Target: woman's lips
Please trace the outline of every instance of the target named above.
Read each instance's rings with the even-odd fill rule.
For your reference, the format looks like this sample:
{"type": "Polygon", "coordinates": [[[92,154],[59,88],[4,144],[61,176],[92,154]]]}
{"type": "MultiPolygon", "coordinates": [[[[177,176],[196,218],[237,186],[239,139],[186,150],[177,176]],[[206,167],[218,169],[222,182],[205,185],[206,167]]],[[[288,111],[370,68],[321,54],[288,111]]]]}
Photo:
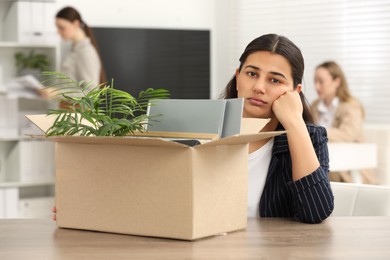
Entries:
{"type": "Polygon", "coordinates": [[[252,105],[259,106],[263,106],[268,104],[268,103],[260,99],[252,98],[248,98],[248,99],[252,105]]]}

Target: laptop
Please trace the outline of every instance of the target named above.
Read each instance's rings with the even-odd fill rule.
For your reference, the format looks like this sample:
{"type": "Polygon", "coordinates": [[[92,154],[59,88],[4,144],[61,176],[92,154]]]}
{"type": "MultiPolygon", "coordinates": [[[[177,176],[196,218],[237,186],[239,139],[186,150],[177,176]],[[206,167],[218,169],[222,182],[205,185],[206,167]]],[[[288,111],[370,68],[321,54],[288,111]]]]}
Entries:
{"type": "Polygon", "coordinates": [[[147,127],[147,131],[176,132],[203,133],[217,134],[221,138],[232,135],[239,134],[241,129],[241,123],[243,107],[243,99],[222,99],[218,100],[200,99],[172,99],[154,100],[148,108],[147,114],[152,117],[149,121],[147,127]]]}

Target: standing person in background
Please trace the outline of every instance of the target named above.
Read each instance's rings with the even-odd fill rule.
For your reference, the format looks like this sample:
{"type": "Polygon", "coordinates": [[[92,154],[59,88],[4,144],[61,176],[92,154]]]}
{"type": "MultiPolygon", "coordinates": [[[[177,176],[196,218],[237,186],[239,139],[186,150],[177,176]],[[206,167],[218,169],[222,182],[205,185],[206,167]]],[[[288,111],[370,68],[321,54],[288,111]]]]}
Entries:
{"type": "MultiPolygon", "coordinates": [[[[311,104],[311,110],[314,118],[319,125],[323,126],[327,129],[329,142],[364,142],[363,126],[364,118],[364,109],[361,103],[350,94],[346,78],[340,66],[336,63],[332,61],[327,61],[317,66],[315,73],[315,86],[319,97],[311,104]]],[[[330,172],[330,181],[354,182],[350,172],[330,172]]],[[[361,171],[362,183],[373,184],[376,182],[372,171],[361,171]]]]}
{"type": "Polygon", "coordinates": [[[61,72],[67,75],[71,78],[77,81],[85,80],[87,82],[94,82],[91,87],[95,86],[106,81],[104,68],[99,54],[99,50],[91,29],[87,25],[83,20],[79,12],[75,9],[71,7],[65,7],[56,14],[56,26],[59,34],[63,40],[72,42],[72,48],[70,53],[63,61],[61,65],[61,72]]]}

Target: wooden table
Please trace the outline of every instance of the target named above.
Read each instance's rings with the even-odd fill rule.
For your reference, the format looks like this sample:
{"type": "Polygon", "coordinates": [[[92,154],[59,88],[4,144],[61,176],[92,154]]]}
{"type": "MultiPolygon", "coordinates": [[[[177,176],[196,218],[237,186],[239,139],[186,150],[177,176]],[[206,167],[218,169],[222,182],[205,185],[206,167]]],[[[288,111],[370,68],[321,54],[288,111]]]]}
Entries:
{"type": "Polygon", "coordinates": [[[225,236],[216,236],[191,242],[166,239],[141,237],[95,232],[64,229],[58,229],[52,220],[0,220],[0,259],[4,260],[13,259],[173,259],[390,259],[390,217],[332,217],[320,224],[304,224],[286,219],[249,219],[247,230],[231,233],[225,236]]]}

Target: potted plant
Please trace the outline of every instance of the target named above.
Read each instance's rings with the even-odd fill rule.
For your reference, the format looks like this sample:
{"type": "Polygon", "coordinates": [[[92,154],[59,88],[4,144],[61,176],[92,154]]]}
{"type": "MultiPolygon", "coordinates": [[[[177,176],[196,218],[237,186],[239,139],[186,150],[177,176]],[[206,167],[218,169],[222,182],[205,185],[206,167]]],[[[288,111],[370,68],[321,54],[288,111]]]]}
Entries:
{"type": "Polygon", "coordinates": [[[27,54],[22,52],[19,52],[15,53],[16,67],[17,67],[18,75],[19,76],[30,74],[38,78],[41,72],[44,71],[48,70],[50,63],[46,54],[36,54],[34,50],[30,50],[27,54]]]}
{"type": "Polygon", "coordinates": [[[139,93],[138,97],[134,97],[130,94],[124,91],[113,88],[113,80],[110,85],[104,84],[96,86],[91,89],[92,82],[87,82],[83,81],[77,82],[70,78],[66,75],[58,72],[43,72],[42,76],[49,76],[42,83],[47,85],[44,90],[50,92],[49,96],[54,96],[66,101],[69,107],[49,110],[49,115],[56,115],[56,120],[46,133],[48,136],[61,135],[103,136],[124,136],[138,131],[144,133],[147,122],[155,116],[146,114],[147,107],[152,100],[166,98],[170,95],[166,89],[155,89],[149,88],[139,93]]]}

